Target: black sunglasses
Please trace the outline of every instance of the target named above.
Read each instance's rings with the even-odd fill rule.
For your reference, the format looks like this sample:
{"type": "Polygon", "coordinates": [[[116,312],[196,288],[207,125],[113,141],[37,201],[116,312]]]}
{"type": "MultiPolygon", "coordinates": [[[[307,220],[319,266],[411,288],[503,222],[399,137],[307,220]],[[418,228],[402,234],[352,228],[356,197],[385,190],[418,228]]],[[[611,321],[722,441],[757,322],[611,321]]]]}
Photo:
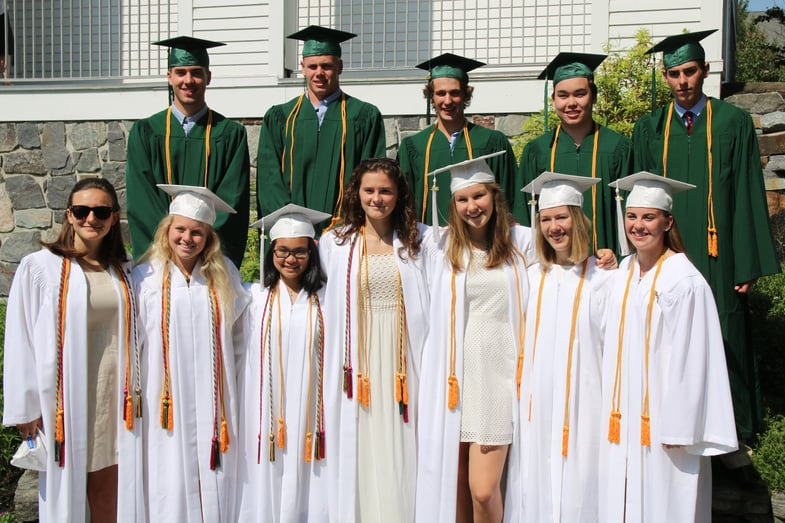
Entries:
{"type": "Polygon", "coordinates": [[[109,218],[113,211],[112,207],[106,206],[91,207],[82,205],[72,205],[70,208],[70,212],[78,220],[86,219],[89,215],[91,211],[98,220],[105,220],[109,218]]]}

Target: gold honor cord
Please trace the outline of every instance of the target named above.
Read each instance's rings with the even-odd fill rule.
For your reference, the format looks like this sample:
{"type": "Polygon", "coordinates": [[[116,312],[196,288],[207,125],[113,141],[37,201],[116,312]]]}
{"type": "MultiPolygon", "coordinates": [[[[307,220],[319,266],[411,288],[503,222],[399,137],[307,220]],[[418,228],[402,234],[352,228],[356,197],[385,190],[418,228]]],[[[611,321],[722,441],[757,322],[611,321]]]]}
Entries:
{"type": "Polygon", "coordinates": [[[121,266],[117,265],[113,268],[118,276],[124,302],[124,321],[125,331],[124,335],[126,363],[124,386],[124,403],[123,418],[127,430],[131,431],[134,427],[134,417],[142,418],[141,385],[140,357],[136,333],[136,322],[137,312],[131,284],[121,266]],[[136,395],[136,412],[134,416],[132,389],[132,362],[136,373],[133,388],[136,395]],[[131,350],[132,342],[134,346],[132,359],[131,350]]]}
{"type": "Polygon", "coordinates": [[[573,347],[575,337],[582,290],[588,265],[588,258],[583,263],[583,267],[574,300],[569,343],[566,376],[566,387],[563,430],[562,453],[562,457],[567,457],[568,453],[569,429],[569,415],[572,371],[573,347]]]}
{"type": "MultiPolygon", "coordinates": [[[[592,188],[592,220],[593,242],[593,252],[597,253],[598,247],[596,209],[596,194],[597,188],[595,184],[592,188]]],[[[595,131],[594,132],[592,158],[592,179],[596,178],[596,173],[598,149],[599,133],[600,126],[594,122],[595,131]]],[[[551,147],[550,164],[550,171],[555,173],[555,159],[557,144],[561,129],[560,123],[555,132],[554,140],[551,147]]]]}
{"type": "MultiPolygon", "coordinates": [[[[167,184],[173,184],[172,175],[171,159],[170,150],[171,129],[172,109],[171,104],[167,111],[166,126],[165,147],[167,178],[167,184]]],[[[208,121],[205,134],[205,162],[203,186],[207,188],[207,181],[209,161],[210,151],[210,140],[213,115],[213,111],[208,109],[208,121]]]]}
{"type": "MultiPolygon", "coordinates": [[[[430,164],[430,154],[432,142],[435,134],[438,128],[438,123],[433,126],[427,143],[423,176],[423,189],[423,202],[421,222],[425,224],[425,219],[427,210],[428,194],[429,190],[428,183],[428,176],[430,164]]],[[[470,161],[473,158],[473,149],[468,131],[468,127],[464,124],[463,131],[464,137],[467,144],[467,150],[470,161]]],[[[438,175],[434,175],[434,185],[436,185],[435,178],[438,175]]],[[[438,223],[432,224],[432,226],[438,227],[438,223]]]]}
{"type": "Polygon", "coordinates": [[[54,457],[55,461],[61,468],[65,466],[65,439],[64,416],[64,398],[63,383],[64,379],[63,354],[66,324],[66,309],[71,263],[70,257],[63,257],[61,268],[58,302],[57,349],[57,365],[55,411],[55,442],[54,457]]]}
{"type": "MultiPolygon", "coordinates": [[[[707,99],[706,109],[707,113],[707,151],[708,173],[708,200],[707,204],[708,208],[707,217],[707,248],[709,256],[716,258],[718,257],[718,237],[716,227],[713,198],[713,157],[712,153],[713,135],[712,131],[713,113],[710,99],[707,99]]],[[[671,124],[674,108],[674,104],[672,101],[669,106],[666,126],[664,140],[662,161],[663,163],[663,176],[667,178],[667,169],[668,153],[671,124]]]]}

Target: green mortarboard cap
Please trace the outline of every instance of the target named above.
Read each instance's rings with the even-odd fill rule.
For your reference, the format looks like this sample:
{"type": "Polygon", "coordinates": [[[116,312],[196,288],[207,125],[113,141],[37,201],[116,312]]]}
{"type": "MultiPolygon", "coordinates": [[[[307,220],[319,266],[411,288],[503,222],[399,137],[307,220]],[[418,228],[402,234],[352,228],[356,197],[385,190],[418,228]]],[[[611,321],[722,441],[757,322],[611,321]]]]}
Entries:
{"type": "Polygon", "coordinates": [[[665,70],[691,61],[697,61],[702,64],[705,63],[705,51],[699,42],[706,37],[716,31],[716,29],[701,31],[689,33],[684,33],[667,37],[648,50],[646,54],[663,51],[663,62],[665,70]]]}
{"type": "Polygon", "coordinates": [[[327,55],[341,57],[341,48],[340,43],[355,37],[356,34],[319,26],[311,25],[311,26],[287,36],[287,38],[304,41],[303,52],[303,58],[311,56],[320,56],[327,55]]]}
{"type": "Polygon", "coordinates": [[[458,79],[465,83],[468,83],[468,72],[485,65],[485,63],[450,53],[445,53],[419,64],[415,67],[429,72],[429,79],[444,78],[453,78],[458,79]]]}
{"type": "Polygon", "coordinates": [[[573,78],[586,78],[593,82],[594,77],[593,72],[608,55],[565,52],[560,52],[539,75],[537,79],[552,79],[554,86],[562,80],[573,78]]]}
{"type": "Polygon", "coordinates": [[[211,48],[225,45],[227,44],[186,36],[180,36],[153,43],[156,45],[169,47],[168,62],[168,67],[185,66],[201,66],[209,69],[209,58],[207,50],[211,48]]]}

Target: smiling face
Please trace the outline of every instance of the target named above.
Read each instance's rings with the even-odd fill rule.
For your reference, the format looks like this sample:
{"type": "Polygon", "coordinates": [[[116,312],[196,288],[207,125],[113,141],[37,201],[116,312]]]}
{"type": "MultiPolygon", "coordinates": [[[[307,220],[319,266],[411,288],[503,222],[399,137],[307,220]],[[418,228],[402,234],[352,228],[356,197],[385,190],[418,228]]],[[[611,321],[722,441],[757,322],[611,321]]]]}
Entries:
{"type": "Polygon", "coordinates": [[[333,94],[339,87],[339,75],[342,73],[343,63],[339,57],[330,55],[322,55],[318,56],[310,56],[302,58],[301,67],[302,71],[305,77],[309,93],[317,100],[321,100],[333,94]]]}
{"type": "Polygon", "coordinates": [[[359,191],[359,195],[361,206],[365,214],[367,220],[390,220],[397,203],[398,197],[398,192],[397,187],[393,180],[385,173],[381,171],[369,171],[362,175],[359,191]]]}
{"type": "Polygon", "coordinates": [[[573,221],[567,205],[541,210],[539,216],[539,223],[541,232],[549,245],[552,247],[556,254],[556,262],[561,265],[568,264],[572,246],[573,228],[573,221]]]}
{"type": "Polygon", "coordinates": [[[664,248],[665,242],[665,235],[673,225],[673,216],[659,209],[653,208],[633,208],[626,209],[625,220],[625,230],[628,238],[632,245],[639,253],[648,254],[660,254],[664,248]]]}
{"type": "Polygon", "coordinates": [[[174,92],[174,98],[173,102],[177,108],[187,116],[192,115],[201,109],[205,104],[205,96],[206,88],[209,84],[211,79],[211,73],[205,67],[199,66],[176,66],[169,69],[167,73],[168,81],[174,92]]]}
{"type": "Polygon", "coordinates": [[[101,240],[109,234],[111,227],[119,220],[119,212],[113,211],[107,219],[99,219],[92,210],[85,218],[80,219],[75,216],[71,209],[75,207],[82,206],[91,208],[104,207],[112,208],[113,202],[111,195],[100,189],[90,188],[73,193],[71,200],[71,207],[66,210],[66,216],[74,231],[74,248],[80,251],[86,251],[100,244],[101,240]]]}
{"type": "Polygon", "coordinates": [[[561,81],[555,86],[552,98],[555,109],[563,125],[568,126],[579,126],[591,121],[594,99],[588,78],[570,78],[561,81]]]}
{"type": "Polygon", "coordinates": [[[279,238],[275,240],[273,248],[273,263],[283,282],[290,288],[299,290],[300,286],[300,279],[308,266],[310,256],[309,247],[309,238],[305,237],[299,237],[297,238],[279,238]]]}
{"type": "Polygon", "coordinates": [[[200,255],[205,248],[208,236],[208,227],[205,223],[182,216],[178,215],[174,215],[168,233],[168,244],[174,256],[174,262],[188,273],[192,271],[200,255]]]}
{"type": "Polygon", "coordinates": [[[438,118],[440,122],[449,123],[463,124],[464,120],[464,110],[466,95],[460,81],[455,78],[437,78],[432,80],[433,93],[432,102],[438,118]]]}
{"type": "Polygon", "coordinates": [[[453,193],[453,198],[455,205],[455,209],[458,215],[468,226],[469,235],[476,240],[484,239],[495,208],[493,194],[486,184],[477,184],[457,191],[453,193]]]}
{"type": "Polygon", "coordinates": [[[704,81],[708,76],[708,64],[706,63],[702,69],[700,62],[696,61],[692,61],[664,70],[663,74],[666,81],[671,89],[675,102],[685,109],[690,109],[698,103],[703,95],[702,89],[704,81]]]}

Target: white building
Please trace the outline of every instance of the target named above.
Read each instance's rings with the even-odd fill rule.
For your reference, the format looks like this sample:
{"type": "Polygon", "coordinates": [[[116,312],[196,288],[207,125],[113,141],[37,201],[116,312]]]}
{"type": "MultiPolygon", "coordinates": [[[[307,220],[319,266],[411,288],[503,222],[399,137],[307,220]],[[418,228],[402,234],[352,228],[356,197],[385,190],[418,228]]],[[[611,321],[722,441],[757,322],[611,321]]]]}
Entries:
{"type": "MultiPolygon", "coordinates": [[[[159,110],[166,104],[165,51],[149,43],[181,34],[228,43],[211,52],[212,81],[207,102],[225,115],[236,118],[260,118],[270,106],[292,98],[302,91],[298,43],[286,40],[285,35],[312,24],[325,25],[356,33],[360,36],[344,45],[345,70],[340,81],[349,93],[377,105],[385,116],[422,114],[426,107],[421,93],[425,72],[414,69],[415,64],[443,52],[452,52],[489,63],[471,74],[476,93],[469,112],[477,114],[532,113],[542,107],[542,82],[535,77],[558,51],[601,53],[609,41],[614,49],[625,49],[638,28],[647,28],[656,40],[674,33],[722,27],[723,0],[488,0],[141,0],[4,0],[14,29],[16,53],[11,87],[0,85],[0,121],[31,121],[134,120],[159,110]]],[[[707,93],[718,96],[722,66],[720,31],[704,40],[712,74],[706,85],[707,93]]]]}

